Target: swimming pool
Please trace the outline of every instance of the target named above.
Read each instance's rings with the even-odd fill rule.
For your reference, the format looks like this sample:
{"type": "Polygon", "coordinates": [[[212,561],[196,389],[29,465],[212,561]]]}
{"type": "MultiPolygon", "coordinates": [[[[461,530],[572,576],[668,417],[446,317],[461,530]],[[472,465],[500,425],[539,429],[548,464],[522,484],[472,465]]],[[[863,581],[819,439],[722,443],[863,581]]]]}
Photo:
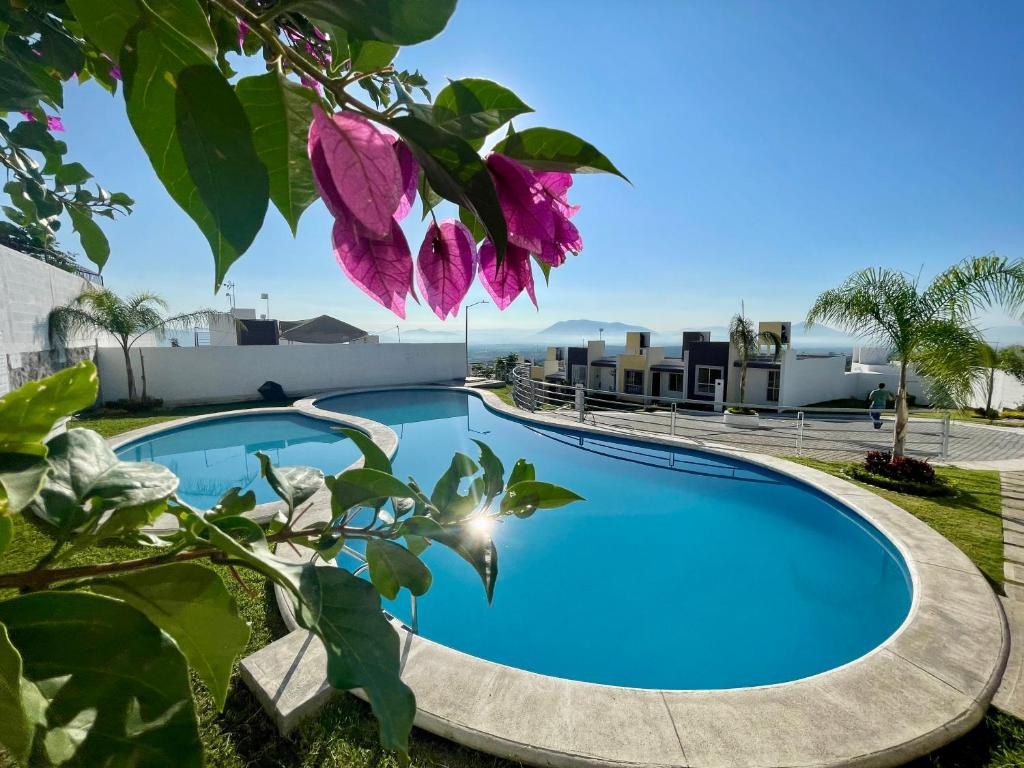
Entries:
{"type": "Polygon", "coordinates": [[[226,491],[235,486],[254,491],[257,503],[276,501],[277,497],[260,473],[260,464],[254,453],[261,451],[269,455],[275,466],[311,466],[333,474],[344,470],[361,455],[355,445],[336,429],[337,424],[291,412],[281,412],[223,417],[182,425],[122,445],[114,451],[123,460],[156,462],[172,470],[181,479],[177,495],[190,504],[205,509],[216,503],[226,491]]]}
{"type": "MultiPolygon", "coordinates": [[[[808,486],[751,463],[717,455],[533,425],[489,411],[478,398],[463,391],[398,390],[328,397],[315,402],[318,408],[360,416],[390,425],[401,439],[394,463],[398,476],[412,475],[429,489],[447,466],[455,450],[477,455],[471,438],[485,440],[509,468],[521,456],[536,464],[539,479],[561,484],[586,497],[587,501],[499,525],[494,533],[501,570],[493,605],[488,608],[478,577],[463,560],[434,545],[422,555],[435,576],[431,591],[418,602],[419,633],[443,645],[498,663],[556,677],[611,685],[665,689],[720,689],[781,683],[823,672],[859,658],[885,641],[906,619],[913,597],[907,567],[893,545],[862,517],[808,486]]],[[[409,597],[404,593],[387,608],[402,620],[409,621],[409,597]]]]}

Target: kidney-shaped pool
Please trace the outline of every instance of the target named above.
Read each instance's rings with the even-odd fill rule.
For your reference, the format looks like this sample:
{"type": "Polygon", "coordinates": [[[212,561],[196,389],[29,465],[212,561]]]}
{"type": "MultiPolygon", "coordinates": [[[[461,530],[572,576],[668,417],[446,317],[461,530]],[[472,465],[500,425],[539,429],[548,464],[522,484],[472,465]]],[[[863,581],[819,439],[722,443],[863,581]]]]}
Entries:
{"type": "MultiPolygon", "coordinates": [[[[666,689],[720,689],[780,683],[820,673],[856,659],[883,643],[905,620],[911,604],[911,580],[902,557],[888,539],[858,514],[802,483],[748,462],[718,455],[534,425],[492,412],[476,397],[463,391],[397,390],[336,396],[316,401],[318,408],[365,417],[391,426],[401,438],[394,464],[399,477],[412,476],[429,490],[458,450],[476,457],[474,438],[487,442],[509,469],[520,456],[537,465],[537,478],[569,487],[587,501],[502,523],[494,532],[501,568],[492,606],[488,606],[477,574],[451,551],[433,545],[422,556],[433,572],[433,587],[418,603],[419,632],[427,638],[477,657],[547,675],[610,685],[666,689]]],[[[409,622],[410,598],[403,593],[387,609],[409,622]]]]}

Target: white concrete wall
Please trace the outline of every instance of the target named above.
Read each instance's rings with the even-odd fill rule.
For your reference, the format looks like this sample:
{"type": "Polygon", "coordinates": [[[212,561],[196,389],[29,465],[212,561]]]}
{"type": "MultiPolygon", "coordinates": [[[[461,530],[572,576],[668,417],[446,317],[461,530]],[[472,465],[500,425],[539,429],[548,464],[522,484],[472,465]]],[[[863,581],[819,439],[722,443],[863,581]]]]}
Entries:
{"type": "MultiPolygon", "coordinates": [[[[336,345],[160,347],[143,348],[148,396],[162,398],[168,404],[245,401],[259,398],[258,387],[269,380],[278,382],[289,395],[301,395],[352,387],[440,382],[465,378],[465,346],[460,343],[436,344],[354,344],[336,345]]],[[[108,401],[128,397],[123,355],[120,350],[101,348],[98,355],[102,400],[108,401]]],[[[132,351],[137,387],[141,393],[140,349],[132,351]]]]}
{"type": "MultiPolygon", "coordinates": [[[[19,383],[20,372],[36,366],[30,361],[33,356],[50,350],[47,318],[51,310],[72,300],[89,284],[85,279],[0,245],[0,396],[19,383]]],[[[82,347],[94,344],[95,340],[88,335],[69,341],[69,347],[82,347]]],[[[38,370],[44,375],[50,371],[38,370]]]]}
{"type": "Polygon", "coordinates": [[[785,352],[782,368],[782,376],[780,396],[780,405],[792,407],[802,406],[807,404],[845,398],[850,396],[852,382],[845,374],[846,358],[842,355],[831,357],[802,357],[794,350],[790,349],[785,352]]]}
{"type": "MultiPolygon", "coordinates": [[[[1024,383],[1002,371],[997,370],[994,377],[991,407],[996,410],[1009,409],[1016,409],[1024,403],[1024,383]]],[[[970,407],[984,408],[987,401],[987,392],[985,386],[976,386],[970,407]]]]}

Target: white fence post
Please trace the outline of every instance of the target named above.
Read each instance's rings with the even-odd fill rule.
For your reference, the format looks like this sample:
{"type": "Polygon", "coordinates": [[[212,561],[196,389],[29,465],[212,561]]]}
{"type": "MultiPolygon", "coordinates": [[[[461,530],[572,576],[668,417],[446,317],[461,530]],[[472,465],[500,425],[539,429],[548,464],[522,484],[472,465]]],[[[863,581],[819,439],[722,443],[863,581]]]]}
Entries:
{"type": "Polygon", "coordinates": [[[676,426],[676,419],[677,405],[674,401],[671,405],[670,416],[670,436],[675,436],[676,426]]]}
{"type": "Polygon", "coordinates": [[[585,389],[582,383],[577,382],[575,386],[575,406],[579,415],[578,419],[581,424],[584,420],[585,410],[585,389]]]}
{"type": "Polygon", "coordinates": [[[803,456],[803,443],[804,421],[804,412],[800,411],[797,415],[797,456],[803,456]]]}

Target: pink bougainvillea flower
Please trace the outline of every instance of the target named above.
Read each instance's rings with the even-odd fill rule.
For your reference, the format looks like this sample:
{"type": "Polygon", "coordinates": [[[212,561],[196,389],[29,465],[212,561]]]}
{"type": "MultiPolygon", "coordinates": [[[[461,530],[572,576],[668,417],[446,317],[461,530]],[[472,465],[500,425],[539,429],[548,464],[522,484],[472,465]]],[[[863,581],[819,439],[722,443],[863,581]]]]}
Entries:
{"type": "MultiPolygon", "coordinates": [[[[318,179],[323,194],[325,182],[334,187],[331,196],[341,200],[355,219],[371,236],[380,239],[389,237],[394,225],[393,215],[398,207],[402,193],[401,172],[396,154],[383,134],[363,117],[351,112],[342,112],[329,117],[320,107],[313,107],[314,118],[310,128],[309,148],[322,150],[322,168],[326,168],[328,178],[318,179]]],[[[339,212],[331,210],[337,218],[339,212]]]]}
{"type": "Polygon", "coordinates": [[[418,254],[416,276],[418,285],[428,305],[442,321],[449,315],[455,316],[473,281],[477,260],[476,246],[472,235],[468,228],[460,222],[449,219],[429,227],[418,254]]]}
{"type": "Polygon", "coordinates": [[[529,252],[509,242],[505,257],[499,267],[497,263],[496,251],[489,239],[480,246],[479,257],[479,274],[481,282],[500,310],[506,309],[519,295],[525,289],[536,307],[537,306],[529,252]]]}
{"type": "Polygon", "coordinates": [[[24,111],[20,111],[19,115],[20,114],[29,122],[36,122],[37,120],[35,114],[31,111],[26,110],[24,111]]]}
{"type": "Polygon", "coordinates": [[[300,76],[300,83],[304,86],[313,90],[318,94],[322,93],[322,89],[320,83],[311,78],[304,76],[300,76]]]}
{"type": "Polygon", "coordinates": [[[249,30],[249,26],[245,20],[239,20],[238,37],[238,44],[240,48],[243,46],[246,37],[249,30]]]}
{"type": "Polygon", "coordinates": [[[554,218],[549,196],[535,176],[521,164],[499,153],[491,153],[485,162],[493,178],[500,205],[508,227],[508,236],[510,243],[532,252],[540,252],[543,243],[554,238],[554,218]]]}
{"type": "Polygon", "coordinates": [[[337,217],[332,232],[334,252],[338,264],[351,281],[373,299],[403,319],[406,317],[406,296],[412,291],[413,265],[410,248],[398,223],[392,219],[389,237],[377,239],[367,236],[353,219],[344,214],[337,217]]]}
{"type": "Polygon", "coordinates": [[[419,177],[420,167],[412,152],[407,145],[396,136],[390,135],[385,137],[391,142],[399,163],[401,174],[401,185],[402,191],[398,206],[394,214],[394,218],[399,221],[403,220],[411,210],[416,196],[419,177]]]}
{"type": "Polygon", "coordinates": [[[60,117],[58,116],[47,116],[47,126],[50,131],[59,132],[64,132],[65,130],[60,117]]]}
{"type": "Polygon", "coordinates": [[[123,80],[122,75],[120,68],[116,65],[112,65],[109,72],[112,78],[119,81],[123,80]]]}

